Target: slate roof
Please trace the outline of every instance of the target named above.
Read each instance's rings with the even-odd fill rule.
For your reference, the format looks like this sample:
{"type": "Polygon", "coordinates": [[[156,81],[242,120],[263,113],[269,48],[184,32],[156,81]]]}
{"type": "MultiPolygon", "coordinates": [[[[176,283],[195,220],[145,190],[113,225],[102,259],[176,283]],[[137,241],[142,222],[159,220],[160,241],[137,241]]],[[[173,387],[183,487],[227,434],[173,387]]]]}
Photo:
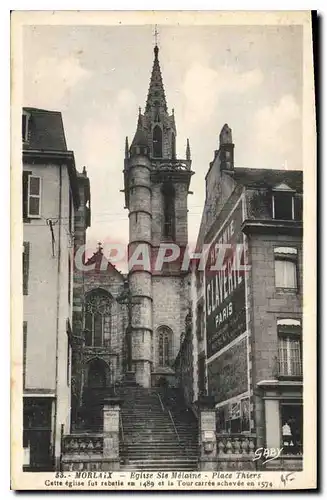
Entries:
{"type": "Polygon", "coordinates": [[[66,142],[61,112],[28,107],[24,107],[23,110],[27,112],[30,116],[28,126],[28,141],[23,143],[23,149],[26,150],[63,151],[67,151],[67,147],[66,142]]]}
{"type": "Polygon", "coordinates": [[[233,177],[235,181],[248,187],[259,187],[269,189],[273,188],[279,184],[286,184],[297,192],[302,193],[303,191],[303,172],[295,170],[283,170],[267,169],[245,168],[235,168],[234,171],[233,177]]]}

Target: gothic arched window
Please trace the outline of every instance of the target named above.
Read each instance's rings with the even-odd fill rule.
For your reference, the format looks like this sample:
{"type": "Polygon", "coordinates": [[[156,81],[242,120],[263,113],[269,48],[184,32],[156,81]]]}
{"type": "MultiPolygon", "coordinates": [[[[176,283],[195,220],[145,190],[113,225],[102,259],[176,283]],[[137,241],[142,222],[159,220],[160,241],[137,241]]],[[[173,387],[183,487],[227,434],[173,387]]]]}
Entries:
{"type": "Polygon", "coordinates": [[[172,331],[167,327],[161,327],[158,331],[158,364],[162,367],[169,367],[172,360],[172,331]]]}
{"type": "Polygon", "coordinates": [[[153,130],[153,157],[160,158],[162,157],[162,131],[160,127],[161,126],[156,125],[153,130]]]}
{"type": "Polygon", "coordinates": [[[163,200],[163,234],[164,238],[171,239],[175,239],[175,189],[171,182],[163,184],[162,188],[163,200]]]}
{"type": "Polygon", "coordinates": [[[85,343],[87,346],[100,347],[104,345],[110,345],[111,321],[111,317],[112,299],[109,293],[108,293],[103,290],[95,290],[87,295],[85,305],[85,343]]]}

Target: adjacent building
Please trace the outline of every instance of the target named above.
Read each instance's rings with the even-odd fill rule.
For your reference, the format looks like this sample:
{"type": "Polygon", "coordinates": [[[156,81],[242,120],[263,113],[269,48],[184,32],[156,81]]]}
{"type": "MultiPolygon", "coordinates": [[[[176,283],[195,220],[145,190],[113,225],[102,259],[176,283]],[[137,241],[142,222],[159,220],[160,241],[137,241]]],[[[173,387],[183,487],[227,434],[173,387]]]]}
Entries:
{"type": "Polygon", "coordinates": [[[23,201],[23,294],[24,298],[23,323],[23,426],[24,465],[27,470],[51,470],[60,459],[61,434],[70,431],[71,384],[71,346],[72,342],[73,256],[74,214],[80,203],[78,180],[73,152],[67,149],[61,113],[33,108],[24,108],[22,113],[23,165],[23,201]]]}
{"type": "Polygon", "coordinates": [[[235,168],[234,163],[234,148],[231,129],[225,124],[219,136],[219,148],[215,153],[206,176],[206,197],[197,245],[199,251],[206,248],[206,268],[196,272],[194,308],[196,317],[193,323],[193,338],[189,342],[195,369],[192,376],[193,402],[205,395],[211,398],[216,409],[217,434],[248,434],[255,437],[256,447],[283,448],[282,459],[268,462],[266,467],[301,468],[303,426],[302,399],[302,300],[303,291],[302,276],[302,171],[235,168]]]}

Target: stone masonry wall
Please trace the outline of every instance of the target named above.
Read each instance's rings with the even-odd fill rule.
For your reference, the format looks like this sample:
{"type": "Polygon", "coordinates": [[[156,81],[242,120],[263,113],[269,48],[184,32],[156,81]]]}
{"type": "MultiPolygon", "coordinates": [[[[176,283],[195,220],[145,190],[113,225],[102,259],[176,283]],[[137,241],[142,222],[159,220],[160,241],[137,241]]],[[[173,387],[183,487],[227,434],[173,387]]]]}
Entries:
{"type": "Polygon", "coordinates": [[[252,308],[253,342],[252,346],[255,366],[254,384],[260,381],[275,378],[276,362],[278,352],[277,319],[282,318],[292,318],[301,320],[302,312],[302,243],[301,238],[284,235],[264,235],[249,237],[249,250],[252,267],[251,273],[252,281],[252,308]],[[274,250],[275,246],[285,246],[296,247],[298,251],[298,267],[299,287],[298,291],[284,291],[276,290],[275,285],[274,256],[274,250]]]}
{"type": "Polygon", "coordinates": [[[156,339],[156,335],[157,329],[161,326],[168,326],[173,332],[173,342],[172,351],[173,359],[175,359],[178,353],[180,346],[180,336],[185,327],[185,316],[183,324],[181,320],[181,311],[185,309],[185,303],[186,299],[183,290],[183,279],[176,277],[166,277],[153,277],[152,281],[153,293],[153,321],[154,343],[154,359],[157,360],[157,355],[156,348],[157,344],[156,339]]]}

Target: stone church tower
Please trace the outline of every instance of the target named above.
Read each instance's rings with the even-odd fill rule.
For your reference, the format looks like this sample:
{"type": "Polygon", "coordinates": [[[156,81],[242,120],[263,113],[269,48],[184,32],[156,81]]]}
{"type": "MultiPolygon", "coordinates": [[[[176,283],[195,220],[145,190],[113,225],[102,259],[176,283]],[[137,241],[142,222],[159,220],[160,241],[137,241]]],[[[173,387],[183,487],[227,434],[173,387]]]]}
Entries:
{"type": "Polygon", "coordinates": [[[158,384],[164,377],[171,383],[175,382],[173,364],[180,347],[180,337],[185,329],[185,320],[189,306],[190,279],[187,271],[181,271],[181,261],[168,263],[158,270],[154,265],[160,244],[178,244],[182,255],[188,241],[187,218],[187,203],[190,181],[192,174],[189,141],[186,147],[186,159],[176,159],[176,130],[174,114],[168,112],[158,56],[159,50],[156,44],[154,51],[154,60],[149,89],[144,114],[139,110],[136,132],[130,148],[126,137],[124,172],[125,205],[129,212],[129,255],[132,255],[136,248],[141,249],[143,257],[149,255],[151,266],[132,265],[129,269],[130,321],[129,337],[130,361],[129,370],[135,373],[136,382],[145,387],[158,384]]]}

